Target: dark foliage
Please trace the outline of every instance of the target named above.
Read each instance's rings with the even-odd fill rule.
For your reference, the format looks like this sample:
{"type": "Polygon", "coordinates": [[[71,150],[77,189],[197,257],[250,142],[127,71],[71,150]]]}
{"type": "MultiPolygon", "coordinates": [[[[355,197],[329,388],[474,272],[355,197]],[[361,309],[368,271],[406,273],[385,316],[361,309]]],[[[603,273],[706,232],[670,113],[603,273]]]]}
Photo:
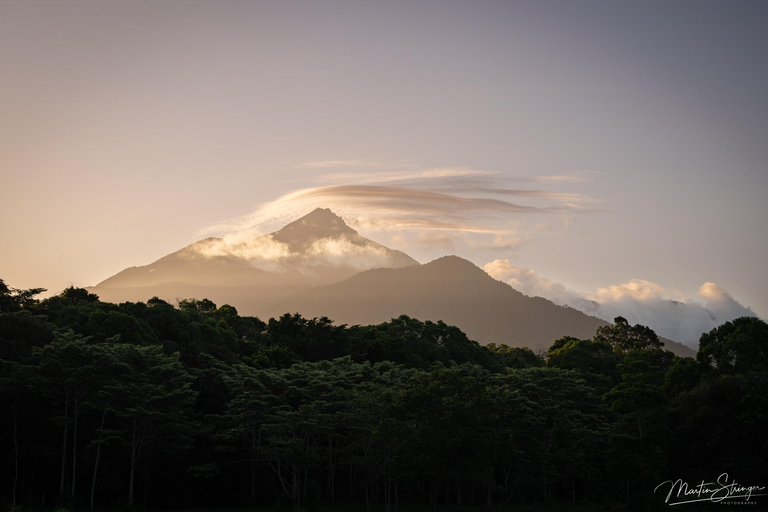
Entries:
{"type": "Polygon", "coordinates": [[[678,358],[662,349],[654,332],[618,317],[614,325],[600,329],[593,340],[561,338],[541,357],[526,348],[477,344],[454,326],[402,316],[376,326],[335,325],[329,318],[307,319],[292,313],[265,322],[207,300],[185,299],[175,306],[156,298],[143,303],[108,304],[85,290],[71,287],[44,301],[34,299],[41,290],[13,290],[0,280],[0,504],[7,506],[100,508],[139,505],[155,508],[228,507],[285,505],[299,510],[343,504],[391,510],[406,502],[437,508],[446,504],[492,508],[560,504],[564,507],[650,509],[662,505],[665,496],[654,494],[654,488],[666,479],[712,480],[725,471],[744,484],[768,484],[766,323],[754,318],[737,319],[703,335],[698,360],[678,358]]]}

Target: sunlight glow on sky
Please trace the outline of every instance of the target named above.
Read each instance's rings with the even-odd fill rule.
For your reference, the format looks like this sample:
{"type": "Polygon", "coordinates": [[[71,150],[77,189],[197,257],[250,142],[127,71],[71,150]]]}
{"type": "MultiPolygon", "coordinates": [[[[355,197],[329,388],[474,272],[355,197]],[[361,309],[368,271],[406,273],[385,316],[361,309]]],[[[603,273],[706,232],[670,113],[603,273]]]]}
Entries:
{"type": "Polygon", "coordinates": [[[705,283],[768,319],[768,200],[768,66],[768,4],[762,1],[643,1],[384,2],[98,1],[0,1],[0,240],[0,277],[15,288],[45,287],[56,293],[69,284],[90,286],[125,268],[149,263],[204,236],[269,232],[319,206],[332,208],[362,234],[425,262],[451,252],[482,266],[497,260],[530,272],[531,286],[547,286],[542,277],[582,296],[649,283],[644,292],[707,301],[705,283]]]}

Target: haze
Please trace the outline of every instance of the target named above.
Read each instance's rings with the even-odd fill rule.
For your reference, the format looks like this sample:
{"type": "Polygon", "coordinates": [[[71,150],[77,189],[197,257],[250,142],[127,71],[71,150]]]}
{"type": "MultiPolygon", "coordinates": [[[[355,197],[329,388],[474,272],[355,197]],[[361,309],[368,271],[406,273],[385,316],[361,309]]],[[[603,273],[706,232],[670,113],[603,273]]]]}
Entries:
{"type": "Polygon", "coordinates": [[[768,318],[768,235],[766,231],[768,179],[768,69],[764,64],[768,38],[768,5],[763,2],[426,2],[412,3],[310,2],[184,2],[0,1],[0,191],[1,279],[14,288],[46,287],[54,294],[69,284],[91,286],[128,267],[144,265],[209,235],[249,241],[319,207],[331,208],[364,236],[425,262],[446,254],[460,255],[528,294],[600,302],[607,311],[636,311],[635,323],[673,299],[711,310],[716,302],[730,315],[753,312],[768,318]]]}

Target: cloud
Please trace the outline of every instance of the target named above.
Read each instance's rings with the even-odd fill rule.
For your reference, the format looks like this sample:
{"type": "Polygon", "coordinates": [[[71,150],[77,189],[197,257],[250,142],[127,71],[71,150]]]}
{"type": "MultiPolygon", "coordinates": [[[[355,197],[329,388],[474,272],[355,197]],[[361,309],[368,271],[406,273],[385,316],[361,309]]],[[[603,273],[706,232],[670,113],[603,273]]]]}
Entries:
{"type": "Polygon", "coordinates": [[[255,238],[248,238],[239,233],[220,239],[207,239],[194,245],[195,252],[183,255],[190,258],[205,257],[232,257],[245,260],[253,267],[272,272],[284,272],[294,269],[300,270],[305,276],[314,277],[327,271],[328,267],[349,268],[359,271],[375,268],[391,267],[394,261],[387,248],[374,243],[361,244],[344,235],[333,238],[316,239],[309,247],[302,247],[299,253],[292,250],[288,245],[274,239],[272,233],[255,238]]]}
{"type": "Polygon", "coordinates": [[[589,314],[595,314],[598,304],[583,297],[575,291],[559,283],[537,275],[533,270],[515,267],[506,259],[498,259],[484,265],[483,269],[494,278],[507,283],[517,290],[526,295],[543,297],[561,306],[569,306],[589,314]]]}
{"type": "Polygon", "coordinates": [[[242,232],[229,235],[222,239],[207,240],[204,244],[198,243],[195,247],[197,253],[206,257],[225,256],[230,256],[241,259],[248,260],[254,267],[269,271],[281,271],[285,270],[283,262],[294,256],[288,245],[273,239],[271,234],[256,237],[246,236],[242,232]]]}
{"type": "MultiPolygon", "coordinates": [[[[593,205],[598,201],[580,192],[562,190],[556,181],[542,181],[538,188],[528,188],[535,179],[510,179],[499,172],[465,167],[418,167],[418,162],[405,160],[389,162],[376,159],[332,160],[301,163],[299,167],[315,169],[347,168],[341,172],[321,173],[312,179],[319,186],[292,191],[270,202],[259,205],[252,213],[211,226],[201,231],[202,235],[244,233],[246,238],[273,231],[319,207],[328,208],[341,217],[352,227],[369,237],[407,242],[399,248],[411,247],[426,250],[441,249],[479,251],[488,250],[514,252],[543,231],[565,227],[579,216],[600,212],[593,205]]],[[[570,179],[583,181],[589,173],[584,170],[570,179]]]]}
{"type": "Polygon", "coordinates": [[[384,210],[414,212],[433,215],[440,215],[466,213],[501,212],[506,213],[560,213],[573,208],[553,205],[546,207],[524,205],[494,198],[476,197],[467,197],[402,187],[391,187],[368,185],[343,185],[339,186],[307,189],[295,200],[311,199],[336,202],[348,206],[360,208],[371,205],[384,210]]]}
{"type": "Polygon", "coordinates": [[[359,271],[374,268],[390,267],[391,257],[386,248],[382,246],[370,245],[358,245],[345,238],[323,239],[315,241],[305,253],[315,266],[329,265],[351,267],[359,271]]]}
{"type": "Polygon", "coordinates": [[[755,313],[749,308],[736,301],[728,292],[712,282],[707,282],[699,288],[699,295],[706,300],[704,305],[707,310],[712,312],[717,318],[725,318],[734,319],[743,316],[755,316],[755,313]]]}
{"type": "Polygon", "coordinates": [[[484,249],[498,251],[508,251],[515,250],[531,240],[531,235],[527,233],[520,233],[510,232],[504,233],[496,234],[492,241],[480,240],[467,240],[467,244],[472,247],[478,249],[484,249]]]}
{"type": "Polygon", "coordinates": [[[607,286],[588,293],[579,293],[563,285],[539,276],[533,270],[515,267],[507,260],[494,260],[483,267],[488,274],[495,278],[505,282],[526,295],[544,297],[559,305],[568,306],[610,322],[619,315],[625,317],[629,322],[649,326],[659,335],[685,344],[695,349],[702,333],[707,332],[727,321],[743,316],[756,316],[753,311],[739,303],[725,290],[713,283],[705,283],[699,290],[699,296],[704,301],[687,298],[675,290],[668,289],[647,280],[635,279],[616,285],[607,286]]]}
{"type": "Polygon", "coordinates": [[[369,159],[358,159],[356,160],[335,160],[317,161],[300,163],[295,167],[300,168],[317,168],[321,169],[339,167],[356,167],[376,165],[376,161],[369,159]]]}
{"type": "Polygon", "coordinates": [[[524,217],[540,217],[575,212],[574,208],[556,203],[540,206],[534,206],[492,197],[466,197],[457,195],[410,188],[375,185],[342,185],[303,189],[283,196],[272,202],[262,205],[249,215],[208,227],[202,234],[238,233],[245,232],[258,234],[274,230],[318,207],[329,208],[344,219],[355,229],[367,231],[436,231],[485,235],[494,237],[495,242],[488,242],[488,246],[505,247],[515,247],[529,236],[514,228],[513,219],[524,217]]]}
{"type": "Polygon", "coordinates": [[[432,248],[439,248],[448,250],[452,250],[455,245],[454,238],[444,232],[429,231],[425,232],[422,232],[417,235],[417,240],[420,246],[432,248]]]}
{"type": "Polygon", "coordinates": [[[416,170],[389,171],[373,172],[352,172],[324,174],[316,177],[314,181],[327,183],[342,182],[350,184],[362,184],[400,182],[406,182],[416,180],[432,180],[446,178],[490,176],[498,175],[497,172],[477,170],[466,168],[459,167],[455,168],[439,168],[416,170]]]}
{"type": "Polygon", "coordinates": [[[664,295],[665,291],[662,287],[654,283],[645,280],[637,279],[633,279],[628,282],[617,285],[612,285],[605,288],[600,288],[591,295],[599,302],[619,302],[627,299],[632,300],[646,301],[659,299],[664,295]]]}
{"type": "Polygon", "coordinates": [[[539,176],[534,178],[533,181],[544,183],[555,183],[559,184],[566,183],[581,183],[590,182],[603,173],[599,171],[591,170],[585,170],[581,171],[559,175],[539,176]]]}

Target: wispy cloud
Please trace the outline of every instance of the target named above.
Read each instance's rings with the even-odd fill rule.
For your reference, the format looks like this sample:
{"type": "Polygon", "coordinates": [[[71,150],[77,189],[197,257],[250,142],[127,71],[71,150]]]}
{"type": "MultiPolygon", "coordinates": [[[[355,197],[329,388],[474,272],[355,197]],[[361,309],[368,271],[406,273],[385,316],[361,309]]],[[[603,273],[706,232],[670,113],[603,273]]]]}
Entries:
{"type": "Polygon", "coordinates": [[[754,312],[737,301],[726,291],[714,283],[708,282],[701,286],[697,298],[689,298],[676,291],[646,280],[635,279],[619,284],[599,288],[591,292],[579,293],[563,285],[538,275],[530,269],[514,267],[507,259],[488,262],[483,268],[490,276],[505,282],[526,295],[544,297],[559,305],[569,306],[611,322],[616,316],[623,316],[631,323],[637,323],[651,327],[659,335],[685,344],[695,349],[702,333],[708,332],[722,323],[743,316],[755,316],[754,312]]]}
{"type": "Polygon", "coordinates": [[[269,229],[274,223],[281,224],[287,219],[293,220],[317,207],[327,207],[343,217],[352,227],[382,229],[421,229],[448,230],[500,234],[506,233],[511,219],[518,216],[562,214],[581,210],[568,205],[554,204],[543,206],[532,206],[490,197],[468,197],[408,188],[365,185],[342,185],[304,189],[285,195],[274,201],[261,206],[249,215],[211,227],[206,232],[229,232],[256,229],[269,229]]]}
{"type": "Polygon", "coordinates": [[[538,176],[532,179],[534,181],[544,183],[560,184],[569,183],[582,183],[594,181],[599,176],[604,173],[599,171],[591,170],[584,170],[560,175],[538,176]]]}
{"type": "Polygon", "coordinates": [[[296,168],[324,169],[328,168],[351,167],[366,167],[378,165],[376,160],[370,159],[354,159],[352,160],[328,160],[322,161],[304,162],[296,165],[296,168]]]}
{"type": "Polygon", "coordinates": [[[455,239],[446,232],[432,231],[426,231],[418,234],[417,237],[417,241],[421,247],[438,248],[452,250],[455,246],[455,239]]]}
{"type": "Polygon", "coordinates": [[[319,186],[293,191],[271,202],[260,205],[251,214],[206,228],[204,234],[221,234],[241,232],[260,234],[275,230],[318,207],[329,208],[342,217],[349,225],[368,236],[383,235],[386,239],[403,241],[409,247],[484,250],[514,252],[543,230],[564,226],[578,216],[602,211],[594,207],[599,201],[579,191],[563,190],[563,184],[586,181],[589,171],[574,173],[569,180],[541,180],[538,188],[526,187],[539,179],[510,178],[497,171],[462,167],[425,167],[418,162],[405,160],[390,162],[374,159],[332,160],[301,163],[299,167],[322,170],[345,168],[349,170],[319,174],[311,179],[319,186]]]}
{"type": "Polygon", "coordinates": [[[365,184],[378,183],[405,182],[415,180],[432,180],[444,178],[451,178],[471,176],[475,177],[482,176],[491,176],[498,175],[498,172],[478,170],[466,168],[433,168],[435,169],[408,170],[372,172],[351,172],[324,174],[316,177],[315,181],[322,183],[336,183],[341,182],[349,184],[365,184]]]}
{"type": "Polygon", "coordinates": [[[514,213],[558,213],[573,208],[560,206],[537,207],[519,204],[495,198],[467,197],[408,188],[377,186],[339,186],[308,189],[299,197],[310,198],[320,198],[328,200],[342,202],[359,207],[371,204],[379,208],[396,211],[406,211],[420,213],[449,215],[463,213],[501,212],[514,213]]]}

